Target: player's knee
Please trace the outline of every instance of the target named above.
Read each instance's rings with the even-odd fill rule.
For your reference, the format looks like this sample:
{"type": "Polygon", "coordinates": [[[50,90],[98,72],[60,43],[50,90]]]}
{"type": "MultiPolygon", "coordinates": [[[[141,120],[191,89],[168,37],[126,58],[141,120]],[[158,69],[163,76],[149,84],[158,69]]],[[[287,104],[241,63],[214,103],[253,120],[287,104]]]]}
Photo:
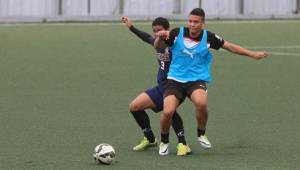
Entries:
{"type": "Polygon", "coordinates": [[[138,111],[140,109],[139,105],[134,102],[131,102],[129,105],[129,111],[131,112],[138,111]]]}
{"type": "Polygon", "coordinates": [[[164,113],[164,115],[165,119],[170,120],[171,120],[173,115],[169,113],[164,113]]]}
{"type": "Polygon", "coordinates": [[[172,119],[173,116],[175,111],[174,109],[164,109],[163,113],[166,118],[168,119],[172,119]]]}

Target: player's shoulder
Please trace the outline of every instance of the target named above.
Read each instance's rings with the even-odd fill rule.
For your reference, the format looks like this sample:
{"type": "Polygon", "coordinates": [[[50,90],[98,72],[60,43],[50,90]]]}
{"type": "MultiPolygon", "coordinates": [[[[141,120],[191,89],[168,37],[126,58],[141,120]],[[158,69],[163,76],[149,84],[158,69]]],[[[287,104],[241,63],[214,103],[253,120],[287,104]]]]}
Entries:
{"type": "Polygon", "coordinates": [[[172,35],[176,37],[180,32],[180,29],[183,28],[184,34],[185,35],[186,35],[190,32],[189,31],[188,27],[177,27],[175,28],[170,31],[170,35],[172,35]]]}
{"type": "Polygon", "coordinates": [[[170,31],[170,34],[177,35],[179,34],[180,28],[178,27],[174,28],[170,31]]]}
{"type": "Polygon", "coordinates": [[[205,31],[207,31],[207,35],[208,39],[217,39],[221,41],[224,39],[217,34],[208,30],[205,31]]]}
{"type": "Polygon", "coordinates": [[[207,30],[206,31],[208,36],[215,36],[216,34],[214,32],[207,30]]]}

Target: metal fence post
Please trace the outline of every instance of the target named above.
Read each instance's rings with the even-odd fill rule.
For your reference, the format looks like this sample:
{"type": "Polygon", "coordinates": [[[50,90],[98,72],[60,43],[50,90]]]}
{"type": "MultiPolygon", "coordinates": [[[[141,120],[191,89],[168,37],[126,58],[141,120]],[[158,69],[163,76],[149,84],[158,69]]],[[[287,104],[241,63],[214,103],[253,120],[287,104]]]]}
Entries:
{"type": "Polygon", "coordinates": [[[181,0],[173,0],[173,14],[180,14],[181,12],[181,0]]]}
{"type": "Polygon", "coordinates": [[[240,14],[244,14],[245,10],[244,12],[244,0],[240,0],[240,14]]]}
{"type": "Polygon", "coordinates": [[[63,6],[62,8],[63,4],[63,0],[58,0],[58,14],[60,17],[63,13],[63,6]]]}
{"type": "Polygon", "coordinates": [[[123,15],[124,13],[124,0],[119,0],[119,1],[118,5],[119,3],[118,9],[118,13],[119,15],[123,15]]]}
{"type": "Polygon", "coordinates": [[[296,13],[299,14],[300,14],[300,0],[297,0],[296,9],[296,13]]]}
{"type": "Polygon", "coordinates": [[[91,0],[88,0],[87,3],[87,8],[88,16],[90,16],[91,12],[91,0]]]}

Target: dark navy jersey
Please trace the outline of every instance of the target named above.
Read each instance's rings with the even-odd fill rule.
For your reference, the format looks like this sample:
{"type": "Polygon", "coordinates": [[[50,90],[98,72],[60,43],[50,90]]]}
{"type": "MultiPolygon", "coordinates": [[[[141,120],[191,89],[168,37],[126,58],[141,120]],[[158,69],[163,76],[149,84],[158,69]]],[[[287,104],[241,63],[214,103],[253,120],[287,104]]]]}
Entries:
{"type": "MultiPolygon", "coordinates": [[[[157,76],[157,82],[160,87],[164,89],[161,90],[164,90],[167,82],[167,74],[169,70],[170,62],[170,58],[171,54],[170,53],[169,48],[165,48],[167,49],[156,50],[157,54],[157,59],[159,66],[157,76]]],[[[131,26],[130,29],[132,32],[145,42],[153,46],[154,44],[155,38],[153,37],[149,34],[145,32],[139,30],[133,26],[131,26]]]]}

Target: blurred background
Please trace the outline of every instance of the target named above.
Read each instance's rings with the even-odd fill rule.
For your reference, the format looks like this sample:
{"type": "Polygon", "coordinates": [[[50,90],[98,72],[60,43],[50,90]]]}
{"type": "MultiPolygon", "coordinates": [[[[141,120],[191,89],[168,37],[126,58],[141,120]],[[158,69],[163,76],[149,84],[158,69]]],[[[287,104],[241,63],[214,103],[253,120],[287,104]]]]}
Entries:
{"type": "Polygon", "coordinates": [[[0,22],[30,22],[63,21],[110,21],[119,20],[120,16],[125,15],[129,16],[135,20],[150,20],[158,16],[164,16],[174,20],[178,20],[185,19],[190,10],[196,7],[202,7],[206,12],[208,19],[300,19],[299,11],[300,7],[300,0],[0,0],[0,22]]]}

